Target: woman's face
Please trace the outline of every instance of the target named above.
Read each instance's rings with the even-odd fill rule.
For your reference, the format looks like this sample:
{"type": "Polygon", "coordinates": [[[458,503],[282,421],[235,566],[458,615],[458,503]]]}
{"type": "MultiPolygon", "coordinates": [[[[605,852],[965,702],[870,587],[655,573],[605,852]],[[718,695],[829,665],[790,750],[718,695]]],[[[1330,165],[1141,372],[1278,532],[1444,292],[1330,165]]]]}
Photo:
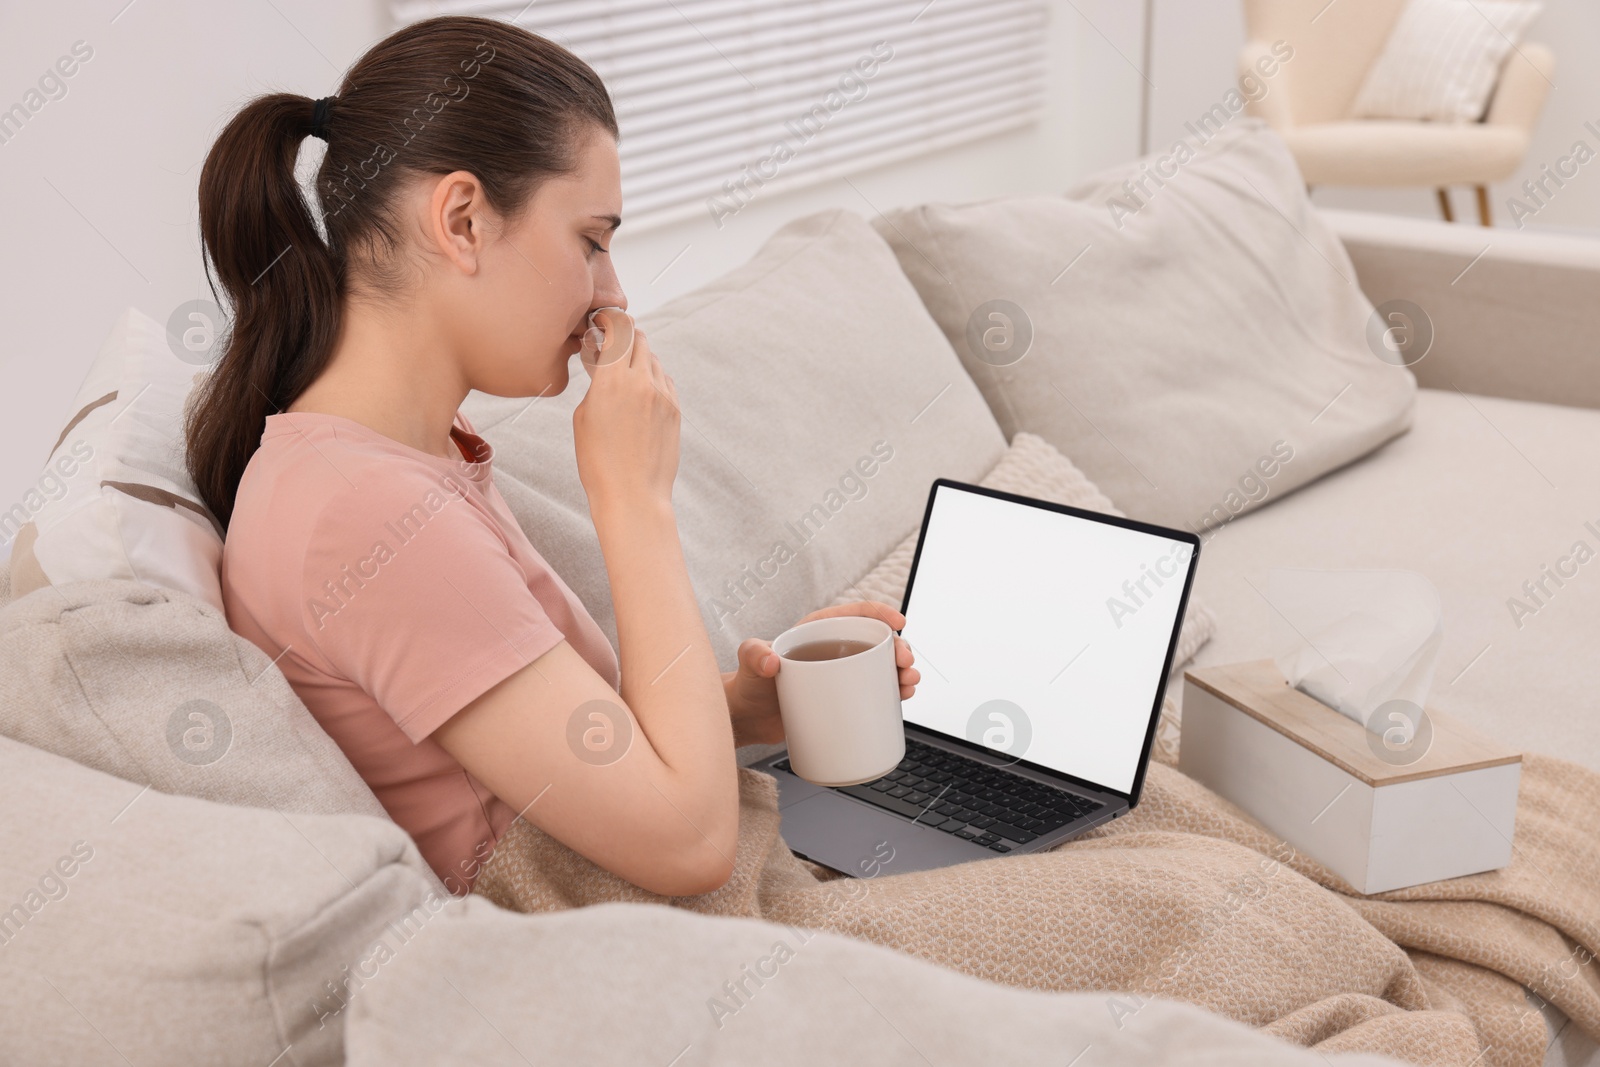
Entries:
{"type": "Polygon", "coordinates": [[[602,128],[592,126],[580,145],[576,172],[547,180],[534,192],[524,212],[508,225],[491,214],[484,215],[485,240],[473,282],[453,305],[458,320],[450,332],[462,342],[459,354],[470,387],[497,396],[557,396],[567,388],[570,358],[578,352],[590,311],[605,306],[628,306],[608,252],[621,214],[620,168],[615,140],[602,128]]]}

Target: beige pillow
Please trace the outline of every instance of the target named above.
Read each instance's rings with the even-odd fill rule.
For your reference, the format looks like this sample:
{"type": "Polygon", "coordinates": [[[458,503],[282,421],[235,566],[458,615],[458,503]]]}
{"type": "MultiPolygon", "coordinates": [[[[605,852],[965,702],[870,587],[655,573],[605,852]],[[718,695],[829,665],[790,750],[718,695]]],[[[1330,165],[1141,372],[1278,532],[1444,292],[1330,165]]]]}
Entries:
{"type": "MultiPolygon", "coordinates": [[[[1040,436],[1019,432],[997,466],[975,484],[1118,517],[1124,514],[1062,454],[1040,436]]],[[[920,523],[885,559],[832,602],[838,604],[860,599],[873,600],[901,608],[920,530],[920,523]]],[[[1179,670],[1215,632],[1215,615],[1191,592],[1173,661],[1173,673],[1179,670]]]]}
{"type": "Polygon", "coordinates": [[[1171,149],[1087,178],[1066,196],[1011,196],[964,204],[928,204],[892,212],[876,223],[993,409],[1006,436],[1033,431],[1057,447],[1130,517],[1209,535],[1217,525],[1363,455],[1410,426],[1416,385],[1410,371],[1379,358],[1367,340],[1374,313],[1334,232],[1311,207],[1294,161],[1281,140],[1257,119],[1239,118],[1191,157],[1171,149]]]}
{"type": "Polygon", "coordinates": [[[344,1023],[388,958],[405,953],[408,938],[438,922],[450,901],[439,894],[413,841],[387,818],[293,815],[176,797],[110,776],[16,741],[0,740],[0,966],[6,1005],[0,1016],[0,1059],[15,1064],[327,1065],[343,1063],[344,1023]]]}
{"type": "Polygon", "coordinates": [[[1520,0],[1408,0],[1382,50],[1366,74],[1351,110],[1352,117],[1470,123],[1484,117],[1503,65],[1529,25],[1542,10],[1543,3],[1520,0]]]}
{"type": "Polygon", "coordinates": [[[135,581],[76,581],[12,601],[0,610],[0,678],[5,680],[0,705],[0,734],[154,790],[246,806],[308,813],[350,813],[386,817],[383,808],[332,739],[321,729],[264,652],[229,629],[221,612],[200,599],[135,581]]]}
{"type": "MultiPolygon", "coordinates": [[[[920,518],[931,481],[940,476],[972,481],[991,468],[1007,447],[993,416],[883,240],[860,215],[836,208],[792,221],[773,234],[752,259],[723,277],[639,317],[653,349],[675,381],[682,412],[680,460],[673,501],[686,561],[721,671],[735,669],[737,646],[750,636],[772,639],[881,559],[920,518]]],[[[576,468],[571,419],[590,382],[575,360],[567,389],[558,397],[534,400],[470,395],[463,410],[495,449],[496,484],[535,547],[577,594],[615,646],[616,627],[608,580],[576,468]]]]}

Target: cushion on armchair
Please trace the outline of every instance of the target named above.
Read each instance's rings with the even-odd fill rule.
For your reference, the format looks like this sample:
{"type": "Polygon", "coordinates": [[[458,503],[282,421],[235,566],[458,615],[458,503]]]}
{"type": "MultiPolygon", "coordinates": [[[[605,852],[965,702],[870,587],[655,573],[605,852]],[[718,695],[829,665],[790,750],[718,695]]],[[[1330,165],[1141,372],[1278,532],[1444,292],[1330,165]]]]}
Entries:
{"type": "Polygon", "coordinates": [[[1352,106],[1352,118],[1421,120],[1457,123],[1476,122],[1484,116],[1503,64],[1544,5],[1534,0],[1409,0],[1379,55],[1367,73],[1352,106]]]}
{"type": "Polygon", "coordinates": [[[1168,150],[1088,177],[1065,196],[1010,196],[963,204],[928,204],[892,211],[877,224],[1009,436],[1027,430],[1050,441],[1131,517],[1195,531],[1206,537],[1219,525],[1365,454],[1409,426],[1416,387],[1411,371],[1379,358],[1368,336],[1375,315],[1336,236],[1311,207],[1295,163],[1280,138],[1257,119],[1240,117],[1200,147],[1168,150]]]}

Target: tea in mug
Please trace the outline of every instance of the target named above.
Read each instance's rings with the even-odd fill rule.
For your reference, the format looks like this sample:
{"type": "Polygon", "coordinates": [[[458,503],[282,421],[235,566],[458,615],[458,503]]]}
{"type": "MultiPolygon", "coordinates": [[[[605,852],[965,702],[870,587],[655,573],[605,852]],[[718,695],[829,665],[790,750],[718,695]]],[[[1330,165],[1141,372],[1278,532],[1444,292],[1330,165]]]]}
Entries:
{"type": "Polygon", "coordinates": [[[824,639],[800,644],[783,654],[783,658],[799,661],[820,661],[845,658],[868,650],[874,647],[875,643],[852,639],[824,639]]]}

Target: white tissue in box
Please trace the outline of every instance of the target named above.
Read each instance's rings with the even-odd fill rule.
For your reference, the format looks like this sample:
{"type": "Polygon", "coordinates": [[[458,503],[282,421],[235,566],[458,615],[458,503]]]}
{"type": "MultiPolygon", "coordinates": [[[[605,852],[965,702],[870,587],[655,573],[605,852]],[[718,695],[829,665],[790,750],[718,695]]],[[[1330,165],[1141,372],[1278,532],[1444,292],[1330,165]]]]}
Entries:
{"type": "Polygon", "coordinates": [[[1186,670],[1182,706],[1179,769],[1249,813],[1292,846],[1340,875],[1359,893],[1370,894],[1502,868],[1510,862],[1522,755],[1429,708],[1424,747],[1399,754],[1357,723],[1287,684],[1271,659],[1186,670]]]}
{"type": "Polygon", "coordinates": [[[1424,709],[1443,635],[1442,610],[1437,591],[1427,576],[1408,570],[1319,570],[1276,568],[1267,573],[1262,594],[1268,605],[1275,664],[1290,685],[1380,734],[1393,725],[1394,708],[1373,723],[1373,714],[1390,701],[1405,702],[1398,714],[1407,719],[1406,733],[1415,725],[1424,709]]]}

